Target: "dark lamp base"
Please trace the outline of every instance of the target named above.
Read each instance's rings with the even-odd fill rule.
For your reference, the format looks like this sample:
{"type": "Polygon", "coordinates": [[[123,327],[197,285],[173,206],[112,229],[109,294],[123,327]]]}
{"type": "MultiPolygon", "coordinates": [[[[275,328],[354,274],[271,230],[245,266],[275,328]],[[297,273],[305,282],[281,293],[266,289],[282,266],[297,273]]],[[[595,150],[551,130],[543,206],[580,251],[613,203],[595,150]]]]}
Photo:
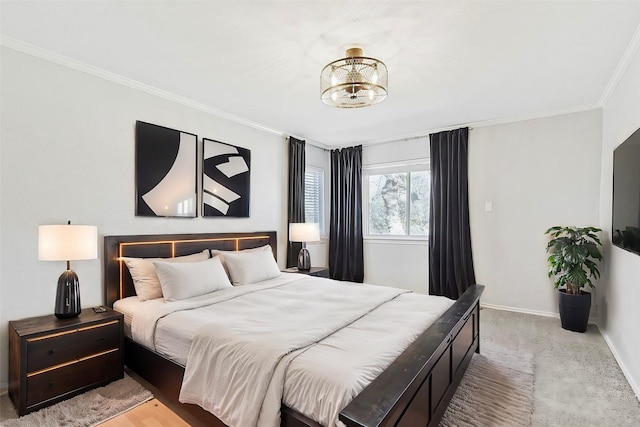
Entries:
{"type": "Polygon", "coordinates": [[[66,270],[59,278],[57,287],[55,309],[55,316],[61,319],[75,317],[81,313],[81,309],[79,283],[77,274],[71,270],[66,270]]]}
{"type": "Polygon", "coordinates": [[[303,247],[300,251],[298,255],[298,263],[297,267],[299,271],[309,271],[311,268],[310,255],[307,249],[303,247]]]}

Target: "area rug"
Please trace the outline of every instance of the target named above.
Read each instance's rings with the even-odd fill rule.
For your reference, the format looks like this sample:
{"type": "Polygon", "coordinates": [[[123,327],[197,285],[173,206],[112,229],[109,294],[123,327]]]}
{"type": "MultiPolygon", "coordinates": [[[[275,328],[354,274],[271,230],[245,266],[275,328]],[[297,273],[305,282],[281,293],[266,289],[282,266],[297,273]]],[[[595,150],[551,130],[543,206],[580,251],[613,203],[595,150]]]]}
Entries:
{"type": "Polygon", "coordinates": [[[131,409],[153,398],[153,394],[130,377],[125,374],[124,378],[97,389],[91,390],[75,397],[18,418],[10,403],[6,404],[8,400],[7,395],[2,396],[2,410],[0,426],[5,427],[50,427],[87,427],[96,425],[131,409]]]}
{"type": "Polygon", "coordinates": [[[469,366],[444,415],[439,427],[476,427],[481,426],[530,427],[533,409],[534,377],[534,367],[533,354],[519,352],[484,343],[481,347],[481,354],[474,354],[469,366]]]}

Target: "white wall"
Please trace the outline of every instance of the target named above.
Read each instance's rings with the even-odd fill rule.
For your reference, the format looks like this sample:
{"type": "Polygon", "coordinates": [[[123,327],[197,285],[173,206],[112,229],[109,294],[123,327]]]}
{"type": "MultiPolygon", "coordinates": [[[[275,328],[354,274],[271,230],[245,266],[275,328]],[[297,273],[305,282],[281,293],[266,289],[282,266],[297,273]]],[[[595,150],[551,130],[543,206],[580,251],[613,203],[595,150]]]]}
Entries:
{"type": "MultiPolygon", "coordinates": [[[[2,46],[1,83],[2,117],[0,188],[1,193],[0,222],[1,241],[0,278],[0,387],[7,387],[7,321],[53,312],[57,279],[65,267],[64,262],[43,262],[37,260],[37,227],[42,224],[71,223],[96,225],[100,235],[275,230],[279,232],[279,259],[284,259],[286,241],[284,208],[286,204],[286,144],[282,137],[223,119],[211,114],[16,51],[2,46]],[[247,219],[170,219],[134,217],[134,130],[137,119],[245,147],[252,150],[251,217],[247,219]]],[[[82,305],[88,307],[101,304],[103,300],[101,259],[71,263],[80,278],[82,305]]]]}
{"type": "Polygon", "coordinates": [[[548,278],[545,248],[548,238],[542,233],[553,225],[598,226],[599,212],[601,133],[601,109],[584,112],[508,124],[475,128],[469,134],[469,183],[471,235],[476,281],[486,286],[482,301],[486,304],[510,308],[533,313],[557,313],[557,302],[552,280],[548,278]],[[492,212],[485,212],[485,202],[492,202],[492,212]]]}
{"type": "MultiPolygon", "coordinates": [[[[603,291],[600,328],[637,396],[640,396],[640,334],[637,329],[640,324],[640,257],[617,247],[609,247],[605,254],[606,266],[603,276],[603,291]]],[[[613,150],[640,127],[640,49],[636,53],[612,94],[605,103],[603,117],[602,180],[600,209],[601,215],[600,227],[610,233],[611,229],[612,213],[611,209],[612,201],[613,150]]]]}

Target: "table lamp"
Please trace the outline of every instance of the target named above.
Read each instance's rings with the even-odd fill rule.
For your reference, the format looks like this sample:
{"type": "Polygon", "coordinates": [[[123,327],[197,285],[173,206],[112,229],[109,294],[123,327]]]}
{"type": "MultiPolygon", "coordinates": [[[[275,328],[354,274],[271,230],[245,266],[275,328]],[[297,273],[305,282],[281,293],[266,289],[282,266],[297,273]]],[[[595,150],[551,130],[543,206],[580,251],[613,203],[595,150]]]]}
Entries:
{"type": "Polygon", "coordinates": [[[297,267],[299,271],[309,271],[311,267],[310,256],[308,251],[306,248],[306,242],[320,241],[319,225],[316,223],[289,223],[289,240],[292,242],[302,242],[302,248],[298,255],[298,265],[297,267]]]}
{"type": "Polygon", "coordinates": [[[79,283],[77,274],[70,269],[70,260],[85,260],[97,258],[97,226],[73,225],[69,223],[65,225],[43,225],[38,227],[38,259],[46,261],[67,261],[67,269],[59,276],[57,288],[55,307],[55,316],[62,319],[78,316],[81,310],[79,283]]]}

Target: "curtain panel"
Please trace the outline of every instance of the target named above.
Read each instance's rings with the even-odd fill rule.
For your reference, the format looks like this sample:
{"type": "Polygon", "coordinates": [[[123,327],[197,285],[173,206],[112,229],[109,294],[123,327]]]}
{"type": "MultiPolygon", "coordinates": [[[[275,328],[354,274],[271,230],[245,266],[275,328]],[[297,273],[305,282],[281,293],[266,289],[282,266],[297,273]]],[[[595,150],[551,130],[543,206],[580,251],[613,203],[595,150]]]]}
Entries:
{"type": "Polygon", "coordinates": [[[288,247],[286,268],[297,266],[298,255],[302,247],[302,242],[289,242],[288,224],[305,222],[305,208],[304,204],[305,188],[305,141],[297,139],[293,137],[289,137],[289,161],[288,184],[288,212],[287,235],[288,247]]]}
{"type": "Polygon", "coordinates": [[[468,191],[468,127],[459,129],[430,134],[431,190],[429,232],[429,293],[456,299],[470,286],[475,282],[470,233],[468,191]]]}
{"type": "Polygon", "coordinates": [[[330,278],[334,279],[362,283],[364,276],[363,245],[362,210],[362,146],[355,146],[331,151],[331,195],[330,218],[329,265],[330,278]]]}

